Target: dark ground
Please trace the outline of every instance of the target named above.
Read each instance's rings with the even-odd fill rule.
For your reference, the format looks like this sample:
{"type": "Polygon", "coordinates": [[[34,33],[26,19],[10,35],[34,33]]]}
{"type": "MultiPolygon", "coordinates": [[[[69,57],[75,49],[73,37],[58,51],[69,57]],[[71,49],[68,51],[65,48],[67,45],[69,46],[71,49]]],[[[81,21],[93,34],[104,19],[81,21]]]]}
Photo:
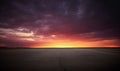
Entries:
{"type": "Polygon", "coordinates": [[[115,70],[120,68],[120,49],[0,49],[0,61],[1,69],[0,71],[120,71],[120,70],[115,70]]]}

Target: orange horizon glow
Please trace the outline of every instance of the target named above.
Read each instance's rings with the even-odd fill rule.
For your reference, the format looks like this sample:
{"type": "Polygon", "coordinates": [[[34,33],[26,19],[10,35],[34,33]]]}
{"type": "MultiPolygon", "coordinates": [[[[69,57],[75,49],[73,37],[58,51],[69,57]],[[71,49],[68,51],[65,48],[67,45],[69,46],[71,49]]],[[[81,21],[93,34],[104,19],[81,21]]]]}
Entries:
{"type": "Polygon", "coordinates": [[[60,39],[56,39],[50,40],[52,39],[44,40],[48,42],[47,43],[43,45],[38,45],[40,44],[34,45],[31,47],[38,48],[87,48],[91,47],[95,48],[100,47],[104,47],[109,48],[118,47],[120,47],[116,45],[115,46],[116,42],[115,40],[103,40],[97,41],[84,39],[79,40],[81,39],[70,39],[72,40],[67,39],[63,38],[65,39],[61,38],[60,39]]]}
{"type": "MultiPolygon", "coordinates": [[[[44,35],[32,35],[32,37],[22,37],[24,38],[20,37],[22,38],[18,37],[20,38],[14,37],[11,38],[15,41],[23,42],[21,43],[27,44],[25,47],[25,45],[22,47],[29,48],[27,47],[32,48],[97,48],[102,47],[109,48],[118,47],[116,48],[120,47],[117,43],[119,42],[115,39],[102,39],[91,37],[91,35],[86,34],[81,36],[71,35],[73,36],[67,35],[69,36],[65,35],[59,35],[53,34],[51,35],[46,36],[44,35]]],[[[6,46],[8,45],[2,44],[0,44],[0,46],[6,46]]],[[[2,37],[5,38],[7,37],[2,37]]],[[[22,34],[21,36],[23,36],[22,34]]],[[[14,47],[13,45],[12,47],[14,47]]],[[[17,47],[19,47],[18,45],[17,47]]]]}

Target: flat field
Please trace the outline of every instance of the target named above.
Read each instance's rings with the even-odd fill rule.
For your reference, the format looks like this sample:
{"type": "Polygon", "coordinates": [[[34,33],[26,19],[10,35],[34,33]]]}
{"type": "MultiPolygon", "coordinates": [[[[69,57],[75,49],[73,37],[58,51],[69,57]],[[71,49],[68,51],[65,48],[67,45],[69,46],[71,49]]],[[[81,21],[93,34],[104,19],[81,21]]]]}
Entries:
{"type": "Polygon", "coordinates": [[[0,49],[0,63],[1,69],[0,71],[120,71],[115,69],[119,69],[120,68],[120,49],[0,49]]]}

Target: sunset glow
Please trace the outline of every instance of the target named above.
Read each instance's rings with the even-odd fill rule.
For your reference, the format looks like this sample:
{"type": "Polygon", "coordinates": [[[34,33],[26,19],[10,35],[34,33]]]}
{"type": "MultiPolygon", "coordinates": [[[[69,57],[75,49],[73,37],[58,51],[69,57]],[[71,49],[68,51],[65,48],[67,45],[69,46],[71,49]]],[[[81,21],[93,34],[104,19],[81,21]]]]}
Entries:
{"type": "MultiPolygon", "coordinates": [[[[91,48],[97,47],[95,48],[100,47],[109,47],[107,48],[113,47],[117,47],[120,45],[116,44],[119,42],[115,39],[102,39],[93,37],[94,33],[77,34],[72,35],[62,34],[53,34],[45,35],[43,34],[37,35],[33,32],[32,31],[24,32],[20,30],[19,31],[15,29],[1,29],[1,33],[2,32],[6,35],[0,35],[1,38],[6,39],[11,41],[15,41],[13,42],[17,44],[16,45],[7,43],[8,44],[13,47],[17,47],[20,46],[18,47],[37,48],[87,48],[91,47],[89,48],[93,47],[91,48]],[[10,37],[12,38],[9,38],[10,37]]],[[[0,46],[9,46],[3,43],[0,46]]]]}
{"type": "Polygon", "coordinates": [[[116,45],[116,41],[114,40],[102,40],[98,41],[96,40],[92,40],[92,38],[90,39],[91,38],[84,40],[86,39],[72,39],[74,38],[69,39],[65,38],[67,39],[63,38],[65,39],[60,38],[58,39],[50,39],[44,40],[42,41],[47,42],[43,45],[38,44],[33,46],[33,47],[38,48],[91,48],[92,46],[92,48],[96,47],[94,48],[99,47],[97,48],[102,47],[110,47],[108,48],[113,47],[119,47],[116,45]]]}
{"type": "Polygon", "coordinates": [[[0,47],[6,47],[33,48],[84,48],[91,47],[89,48],[108,47],[108,48],[115,47],[119,47],[120,45],[120,35],[119,18],[117,14],[118,10],[115,6],[115,8],[111,8],[111,4],[105,4],[104,1],[86,0],[37,0],[25,0],[27,1],[21,0],[15,0],[5,1],[3,0],[3,4],[1,1],[0,12],[0,47]]]}

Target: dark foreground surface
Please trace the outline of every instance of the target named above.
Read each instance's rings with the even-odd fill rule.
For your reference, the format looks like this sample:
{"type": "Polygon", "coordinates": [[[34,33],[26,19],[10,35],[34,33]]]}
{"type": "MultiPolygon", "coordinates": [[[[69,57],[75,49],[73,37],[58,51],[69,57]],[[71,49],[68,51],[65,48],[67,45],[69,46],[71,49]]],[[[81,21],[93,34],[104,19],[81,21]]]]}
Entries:
{"type": "Polygon", "coordinates": [[[0,71],[120,71],[115,69],[119,69],[120,65],[120,49],[1,49],[0,52],[0,62],[1,68],[0,66],[0,71]]]}

